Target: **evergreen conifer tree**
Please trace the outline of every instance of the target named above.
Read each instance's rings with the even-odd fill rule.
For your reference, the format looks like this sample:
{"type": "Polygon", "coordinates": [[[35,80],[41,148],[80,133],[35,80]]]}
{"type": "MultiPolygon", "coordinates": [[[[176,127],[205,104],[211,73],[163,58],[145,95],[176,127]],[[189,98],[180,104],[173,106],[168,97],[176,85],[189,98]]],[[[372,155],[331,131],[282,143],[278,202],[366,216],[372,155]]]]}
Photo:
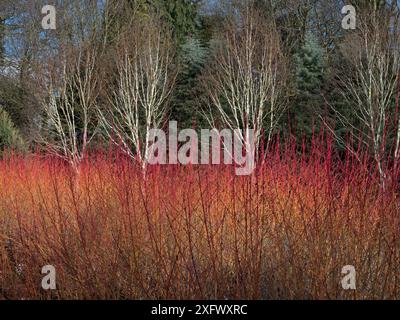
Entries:
{"type": "Polygon", "coordinates": [[[296,75],[295,76],[296,94],[294,110],[295,129],[297,135],[304,135],[309,138],[312,134],[313,127],[318,123],[317,119],[323,109],[324,102],[322,96],[322,91],[324,82],[324,78],[323,74],[324,70],[324,52],[315,35],[310,32],[306,34],[306,35],[304,44],[295,56],[296,75]]]}
{"type": "Polygon", "coordinates": [[[5,23],[4,19],[0,16],[0,68],[4,63],[4,37],[5,27],[5,23]]]}
{"type": "Polygon", "coordinates": [[[170,118],[174,120],[178,121],[180,127],[185,128],[189,128],[193,126],[194,122],[198,125],[201,118],[198,109],[198,100],[201,93],[198,78],[206,61],[206,57],[208,51],[201,41],[193,37],[189,37],[182,46],[180,54],[180,73],[178,77],[176,86],[172,101],[172,108],[170,118]]]}
{"type": "Polygon", "coordinates": [[[24,149],[24,143],[22,137],[19,132],[19,131],[14,125],[10,117],[6,111],[0,106],[0,156],[2,156],[5,149],[9,149],[22,150],[24,149]]]}

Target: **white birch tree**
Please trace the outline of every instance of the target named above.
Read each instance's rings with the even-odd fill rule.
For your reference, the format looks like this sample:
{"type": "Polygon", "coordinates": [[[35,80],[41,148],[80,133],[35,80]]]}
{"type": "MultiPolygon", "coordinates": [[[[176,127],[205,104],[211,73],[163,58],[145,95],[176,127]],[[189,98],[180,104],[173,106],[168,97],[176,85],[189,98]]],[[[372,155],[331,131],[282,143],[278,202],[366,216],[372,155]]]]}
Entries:
{"type": "MultiPolygon", "coordinates": [[[[360,16],[358,29],[348,36],[342,50],[351,68],[341,76],[342,92],[352,109],[355,119],[363,125],[358,128],[336,110],[339,118],[357,136],[362,135],[363,141],[367,143],[372,151],[383,185],[387,177],[386,159],[389,151],[388,138],[391,134],[389,130],[389,124],[393,123],[394,112],[393,99],[399,87],[400,75],[400,49],[399,12],[394,14],[376,10],[360,16]]],[[[396,164],[400,156],[400,122],[397,122],[396,132],[394,136],[395,143],[394,158],[396,164]]]]}
{"type": "Polygon", "coordinates": [[[174,58],[174,51],[171,32],[158,18],[150,17],[136,17],[125,33],[121,35],[119,48],[115,56],[115,60],[117,75],[117,82],[112,91],[110,99],[110,106],[108,110],[100,110],[99,117],[107,137],[114,143],[119,146],[133,159],[140,162],[145,170],[148,157],[148,152],[150,141],[150,129],[159,128],[166,115],[167,100],[172,91],[176,76],[176,68],[173,64],[174,58]]]}
{"type": "MultiPolygon", "coordinates": [[[[282,49],[280,36],[273,21],[267,19],[249,5],[240,8],[239,12],[233,13],[225,25],[223,30],[215,41],[216,45],[212,62],[209,67],[204,80],[208,98],[209,121],[214,127],[216,118],[211,115],[217,113],[221,125],[232,130],[241,128],[245,133],[249,128],[254,130],[256,153],[259,148],[263,127],[265,131],[268,145],[271,141],[272,137],[285,106],[282,94],[285,84],[286,62],[282,49]]],[[[246,137],[242,136],[243,142],[246,146],[246,137]]]]}
{"type": "Polygon", "coordinates": [[[98,56],[95,48],[89,47],[87,48],[79,48],[76,53],[73,48],[70,54],[65,53],[64,57],[56,63],[47,81],[48,96],[44,99],[43,106],[45,113],[47,124],[43,129],[42,141],[50,152],[66,160],[76,169],[84,157],[88,147],[97,130],[90,130],[89,126],[96,120],[96,102],[98,94],[98,80],[96,70],[96,65],[98,56]]]}

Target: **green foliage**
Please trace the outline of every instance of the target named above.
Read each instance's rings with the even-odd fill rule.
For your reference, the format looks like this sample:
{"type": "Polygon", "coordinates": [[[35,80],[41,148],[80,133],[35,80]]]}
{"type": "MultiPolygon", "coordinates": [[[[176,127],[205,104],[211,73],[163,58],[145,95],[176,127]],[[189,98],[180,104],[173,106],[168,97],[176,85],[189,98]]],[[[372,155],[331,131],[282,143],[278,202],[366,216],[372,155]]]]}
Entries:
{"type": "Polygon", "coordinates": [[[181,67],[172,101],[172,109],[170,118],[174,120],[178,121],[179,125],[185,128],[191,127],[195,121],[198,126],[201,118],[199,111],[199,97],[202,93],[199,84],[199,77],[206,60],[208,50],[201,42],[201,41],[195,38],[188,38],[186,42],[182,45],[180,56],[180,65],[181,67]]]}
{"type": "MultiPolygon", "coordinates": [[[[165,22],[169,24],[173,31],[174,36],[179,45],[183,44],[188,36],[190,36],[196,33],[200,25],[200,20],[198,14],[198,7],[200,0],[125,0],[116,0],[117,2],[126,1],[126,10],[117,13],[122,22],[123,21],[127,20],[122,16],[131,15],[134,10],[136,14],[145,16],[149,14],[158,14],[165,22]]],[[[114,23],[118,23],[118,17],[114,21],[114,23]]]]}
{"type": "Polygon", "coordinates": [[[36,100],[32,94],[21,86],[16,79],[4,77],[0,76],[0,104],[9,115],[15,125],[24,137],[28,137],[32,135],[33,127],[34,123],[33,119],[38,115],[39,107],[36,100]]]}
{"type": "Polygon", "coordinates": [[[169,23],[173,27],[174,35],[178,43],[182,44],[186,41],[186,37],[195,34],[197,29],[199,26],[198,9],[198,5],[199,1],[189,0],[172,0],[168,1],[161,1],[163,9],[164,16],[169,23]]]}
{"type": "Polygon", "coordinates": [[[324,102],[322,98],[322,91],[324,80],[324,52],[316,37],[311,33],[307,33],[304,44],[295,56],[295,62],[296,72],[295,76],[296,82],[296,94],[294,112],[296,134],[301,135],[311,136],[313,128],[315,124],[314,120],[318,120],[318,116],[321,115],[324,102]]]}
{"type": "Polygon", "coordinates": [[[2,156],[5,149],[15,149],[13,150],[21,151],[25,149],[25,144],[18,130],[14,125],[10,117],[6,111],[0,106],[0,156],[2,156]]]}
{"type": "Polygon", "coordinates": [[[296,56],[296,69],[297,85],[299,91],[311,94],[317,92],[321,85],[323,66],[323,50],[313,34],[307,33],[305,43],[296,56]]]}
{"type": "Polygon", "coordinates": [[[4,58],[4,34],[5,30],[4,25],[4,20],[1,16],[0,19],[0,68],[3,64],[4,58]]]}

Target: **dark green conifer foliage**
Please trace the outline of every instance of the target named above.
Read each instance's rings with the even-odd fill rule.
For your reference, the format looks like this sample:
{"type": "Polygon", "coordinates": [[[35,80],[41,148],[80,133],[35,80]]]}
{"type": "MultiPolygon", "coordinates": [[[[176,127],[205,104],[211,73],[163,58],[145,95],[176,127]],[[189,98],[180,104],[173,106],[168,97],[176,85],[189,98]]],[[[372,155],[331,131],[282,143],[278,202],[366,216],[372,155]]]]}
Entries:
{"type": "Polygon", "coordinates": [[[198,38],[190,37],[182,46],[180,56],[180,73],[178,77],[176,86],[172,101],[172,108],[170,117],[172,120],[176,120],[181,128],[189,128],[195,125],[200,125],[201,117],[199,109],[199,99],[202,93],[199,84],[199,77],[206,60],[208,50],[198,38]]]}
{"type": "Polygon", "coordinates": [[[295,130],[297,135],[306,135],[306,137],[311,137],[313,128],[319,117],[322,113],[324,102],[322,96],[322,91],[324,82],[324,78],[323,74],[324,70],[324,52],[316,37],[311,33],[307,33],[304,44],[295,56],[295,61],[296,73],[295,77],[296,81],[296,94],[294,110],[295,130]]]}
{"type": "Polygon", "coordinates": [[[14,149],[20,151],[25,149],[25,145],[22,137],[18,129],[14,125],[10,117],[6,111],[0,106],[0,156],[3,156],[4,151],[7,149],[14,149]]]}

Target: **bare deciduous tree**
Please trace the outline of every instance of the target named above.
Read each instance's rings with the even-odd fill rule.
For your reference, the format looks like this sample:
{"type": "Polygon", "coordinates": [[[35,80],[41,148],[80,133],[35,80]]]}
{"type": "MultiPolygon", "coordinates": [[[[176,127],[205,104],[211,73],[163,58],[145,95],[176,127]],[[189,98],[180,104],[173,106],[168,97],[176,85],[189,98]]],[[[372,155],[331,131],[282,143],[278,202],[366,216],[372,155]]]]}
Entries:
{"type": "Polygon", "coordinates": [[[36,73],[38,87],[42,87],[39,97],[42,102],[44,114],[44,123],[41,129],[40,142],[45,145],[50,152],[66,160],[76,169],[86,153],[90,143],[96,133],[98,120],[97,116],[98,98],[101,92],[102,78],[101,64],[105,49],[98,37],[104,32],[101,28],[103,19],[99,3],[88,0],[74,0],[57,7],[57,29],[47,35],[47,45],[36,73]]]}
{"type": "Polygon", "coordinates": [[[47,125],[44,131],[46,134],[42,140],[52,153],[65,159],[76,169],[79,164],[85,155],[89,144],[95,133],[95,130],[89,131],[89,126],[92,121],[96,119],[95,115],[96,101],[98,94],[98,80],[96,72],[96,66],[98,55],[95,48],[89,46],[76,49],[64,50],[64,56],[53,65],[52,73],[48,79],[48,95],[45,99],[44,105],[44,109],[47,121],[47,125]]]}
{"type": "Polygon", "coordinates": [[[117,82],[111,94],[110,101],[111,107],[107,110],[102,110],[98,113],[107,136],[111,141],[121,147],[129,156],[143,164],[144,169],[148,158],[147,152],[150,141],[149,131],[153,128],[158,128],[165,119],[167,100],[173,88],[176,76],[176,71],[173,66],[174,52],[173,43],[171,39],[171,32],[158,18],[150,17],[136,17],[120,39],[118,49],[115,55],[117,75],[117,82]]]}
{"type": "MultiPolygon", "coordinates": [[[[358,29],[349,36],[343,47],[343,53],[352,69],[346,71],[340,79],[343,87],[343,94],[353,109],[356,120],[362,124],[361,128],[356,127],[336,110],[340,120],[350,129],[362,136],[371,148],[383,182],[386,178],[385,158],[388,154],[388,143],[387,138],[390,134],[388,124],[392,122],[394,115],[393,101],[400,79],[400,45],[399,14],[397,10],[388,12],[383,9],[359,13],[358,29]]],[[[394,157],[397,163],[400,155],[400,123],[398,123],[395,137],[396,145],[394,157]]]]}
{"type": "MultiPolygon", "coordinates": [[[[284,86],[286,60],[281,49],[281,39],[273,21],[266,19],[256,10],[247,5],[237,13],[233,13],[225,25],[224,29],[216,40],[216,46],[213,61],[206,73],[204,80],[209,99],[208,103],[211,113],[216,110],[223,125],[233,130],[239,128],[245,132],[249,129],[255,129],[255,146],[257,151],[260,142],[262,127],[266,128],[267,142],[271,141],[272,135],[284,110],[285,104],[281,94],[284,86]]],[[[208,121],[214,126],[215,119],[211,116],[208,121]]],[[[246,137],[241,137],[246,144],[246,137]]]]}

